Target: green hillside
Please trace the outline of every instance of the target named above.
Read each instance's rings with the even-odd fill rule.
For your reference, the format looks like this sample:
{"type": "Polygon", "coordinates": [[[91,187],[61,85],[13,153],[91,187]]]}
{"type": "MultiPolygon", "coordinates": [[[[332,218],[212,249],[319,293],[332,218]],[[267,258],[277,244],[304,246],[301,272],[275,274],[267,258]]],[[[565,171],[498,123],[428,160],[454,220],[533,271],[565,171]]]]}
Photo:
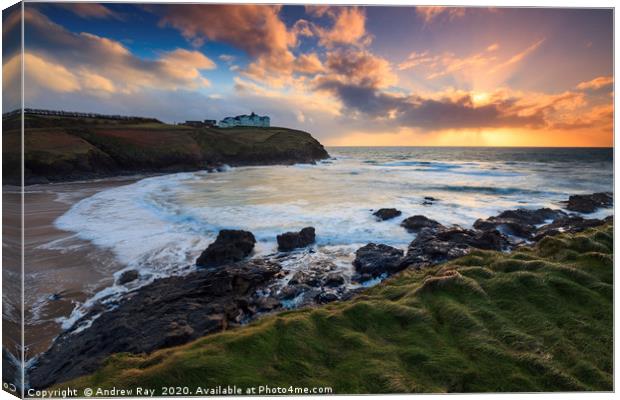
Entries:
{"type": "Polygon", "coordinates": [[[119,354],[110,358],[102,369],[92,375],[68,383],[72,387],[133,388],[137,386],[153,388],[160,392],[162,386],[212,387],[219,385],[255,386],[268,384],[272,386],[332,387],[335,393],[540,391],[613,390],[613,227],[609,224],[579,234],[545,238],[534,248],[523,248],[509,254],[478,250],[465,257],[424,271],[405,271],[345,302],[332,303],[323,307],[286,312],[264,318],[248,326],[203,338],[189,344],[144,355],[119,354]]]}
{"type": "MultiPolygon", "coordinates": [[[[244,165],[290,164],[300,162],[311,162],[329,157],[321,144],[308,133],[286,128],[192,128],[184,126],[164,124],[157,121],[117,121],[101,119],[51,117],[27,115],[25,119],[25,175],[27,183],[83,179],[132,173],[189,171],[209,168],[221,164],[244,165]]],[[[19,182],[20,148],[21,134],[17,117],[3,119],[3,156],[4,178],[6,182],[19,182]]]]}

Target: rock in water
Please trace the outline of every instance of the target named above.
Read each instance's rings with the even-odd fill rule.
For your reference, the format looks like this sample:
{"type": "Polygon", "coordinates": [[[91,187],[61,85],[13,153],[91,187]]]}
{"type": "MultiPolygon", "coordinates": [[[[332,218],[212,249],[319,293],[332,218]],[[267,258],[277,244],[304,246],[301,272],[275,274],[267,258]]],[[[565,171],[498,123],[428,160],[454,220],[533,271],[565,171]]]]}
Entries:
{"type": "Polygon", "coordinates": [[[522,238],[529,239],[533,237],[536,233],[537,227],[535,226],[550,220],[554,221],[558,219],[566,217],[566,213],[560,210],[555,210],[548,208],[542,208],[535,210],[520,209],[504,211],[496,216],[491,217],[484,220],[480,219],[476,220],[474,224],[474,228],[486,231],[499,230],[504,233],[522,238]]]}
{"type": "Polygon", "coordinates": [[[388,220],[399,216],[403,213],[402,212],[394,208],[382,208],[372,214],[377,217],[380,220],[388,220]]]}
{"type": "Polygon", "coordinates": [[[353,264],[357,272],[362,275],[369,275],[375,277],[385,273],[392,273],[402,269],[400,263],[404,253],[403,251],[387,245],[381,244],[370,243],[356,250],[356,257],[353,264]]]}
{"type": "Polygon", "coordinates": [[[117,284],[122,285],[136,280],[139,276],[139,272],[136,270],[127,270],[122,273],[118,279],[117,284]]]}
{"type": "Polygon", "coordinates": [[[414,215],[416,216],[409,217],[402,221],[401,225],[410,232],[414,232],[415,233],[420,231],[421,229],[426,228],[437,229],[443,227],[443,225],[436,221],[421,215],[414,215]]]}
{"type": "Polygon", "coordinates": [[[569,197],[566,208],[569,210],[584,213],[591,213],[595,211],[599,208],[607,208],[613,206],[613,197],[612,193],[604,192],[599,193],[595,193],[587,195],[573,195],[569,197]]]}
{"type": "Polygon", "coordinates": [[[298,232],[287,232],[277,236],[278,248],[279,251],[290,251],[296,248],[300,248],[305,247],[315,242],[315,229],[312,227],[307,227],[298,232]]]}
{"type": "Polygon", "coordinates": [[[221,230],[218,235],[215,241],[209,245],[207,249],[203,251],[195,263],[201,267],[215,267],[226,264],[241,261],[251,253],[256,242],[254,235],[250,232],[239,230],[221,230]]]}

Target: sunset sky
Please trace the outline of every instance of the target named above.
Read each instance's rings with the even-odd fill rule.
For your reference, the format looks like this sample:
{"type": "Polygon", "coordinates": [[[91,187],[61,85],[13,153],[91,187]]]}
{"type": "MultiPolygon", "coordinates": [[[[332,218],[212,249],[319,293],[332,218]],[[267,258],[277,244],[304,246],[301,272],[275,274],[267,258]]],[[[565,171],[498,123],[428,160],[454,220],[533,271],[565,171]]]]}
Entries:
{"type": "MultiPolygon", "coordinates": [[[[58,4],[26,3],[25,24],[25,107],[150,116],[172,123],[190,119],[220,119],[226,116],[254,112],[271,116],[273,125],[305,129],[327,145],[368,145],[613,146],[613,15],[611,9],[552,9],[401,7],[354,7],[235,5],[58,4]]],[[[3,62],[5,88],[15,84],[19,68],[19,49],[4,43],[3,62]]],[[[19,35],[19,15],[4,13],[3,34],[7,39],[19,35]]],[[[17,105],[5,100],[4,113],[17,105]]]]}

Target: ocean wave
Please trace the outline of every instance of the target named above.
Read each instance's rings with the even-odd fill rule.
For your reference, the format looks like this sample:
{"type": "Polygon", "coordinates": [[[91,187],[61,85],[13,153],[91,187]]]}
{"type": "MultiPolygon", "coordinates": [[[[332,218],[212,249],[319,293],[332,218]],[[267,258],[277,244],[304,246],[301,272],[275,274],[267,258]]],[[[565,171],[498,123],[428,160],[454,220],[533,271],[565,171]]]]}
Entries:
{"type": "Polygon", "coordinates": [[[459,185],[437,185],[433,186],[427,186],[427,189],[432,190],[450,192],[476,193],[492,195],[513,195],[517,194],[538,195],[558,195],[558,192],[548,191],[544,191],[519,187],[505,187],[483,186],[459,185]]]}

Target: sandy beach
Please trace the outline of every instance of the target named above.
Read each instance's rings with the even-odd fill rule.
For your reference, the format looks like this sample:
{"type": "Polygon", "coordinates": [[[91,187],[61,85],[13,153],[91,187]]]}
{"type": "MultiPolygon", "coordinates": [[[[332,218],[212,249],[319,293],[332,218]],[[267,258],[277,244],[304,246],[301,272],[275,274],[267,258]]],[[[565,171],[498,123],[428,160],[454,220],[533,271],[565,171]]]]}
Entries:
{"type": "MultiPolygon", "coordinates": [[[[93,181],[27,186],[25,192],[25,321],[25,340],[27,344],[26,360],[48,348],[53,339],[62,329],[59,319],[69,317],[77,302],[83,301],[112,282],[114,272],[122,268],[110,252],[96,247],[86,241],[76,238],[73,233],[62,231],[54,227],[54,221],[74,204],[80,200],[103,190],[135,182],[137,177],[93,181]]],[[[19,209],[19,188],[4,187],[5,210],[19,209]]],[[[19,253],[9,252],[18,242],[12,239],[19,230],[14,230],[13,234],[5,235],[4,251],[9,253],[5,255],[5,260],[19,261],[19,253]]],[[[19,226],[19,214],[7,212],[4,227],[6,232],[13,226],[19,226]]],[[[19,288],[10,288],[4,299],[10,303],[19,298],[19,288]]],[[[14,307],[14,316],[19,317],[19,305],[9,304],[14,307]]],[[[9,333],[8,337],[17,337],[18,330],[13,334],[9,333]]],[[[15,321],[15,328],[19,327],[19,321],[15,321]]],[[[20,270],[17,262],[15,273],[20,270]]]]}

